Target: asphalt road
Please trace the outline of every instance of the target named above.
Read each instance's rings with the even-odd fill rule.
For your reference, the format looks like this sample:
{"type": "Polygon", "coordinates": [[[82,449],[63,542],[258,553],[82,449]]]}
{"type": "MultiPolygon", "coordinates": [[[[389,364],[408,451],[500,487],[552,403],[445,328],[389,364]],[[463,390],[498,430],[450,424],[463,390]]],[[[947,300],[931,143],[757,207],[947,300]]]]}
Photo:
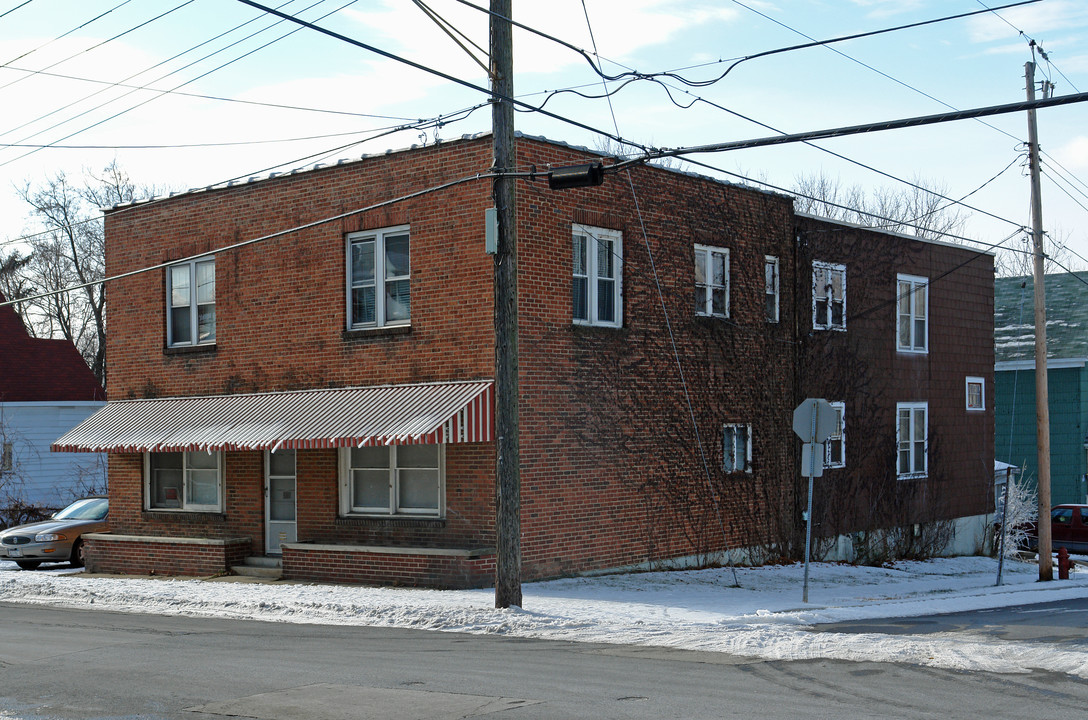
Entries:
{"type": "Polygon", "coordinates": [[[1068,645],[1084,648],[1088,643],[1088,597],[1075,600],[944,614],[924,617],[855,621],[815,626],[813,632],[869,633],[898,634],[964,633],[1011,641],[1046,643],[1061,647],[1068,645]]]}
{"type": "Polygon", "coordinates": [[[492,717],[496,720],[551,718],[946,718],[1084,718],[1088,705],[1088,682],[1061,674],[998,675],[947,671],[904,664],[825,661],[766,662],[711,653],[375,628],[316,626],[200,618],[164,617],[0,604],[0,718],[5,720],[74,719],[221,720],[224,716],[280,720],[341,720],[492,717]]]}

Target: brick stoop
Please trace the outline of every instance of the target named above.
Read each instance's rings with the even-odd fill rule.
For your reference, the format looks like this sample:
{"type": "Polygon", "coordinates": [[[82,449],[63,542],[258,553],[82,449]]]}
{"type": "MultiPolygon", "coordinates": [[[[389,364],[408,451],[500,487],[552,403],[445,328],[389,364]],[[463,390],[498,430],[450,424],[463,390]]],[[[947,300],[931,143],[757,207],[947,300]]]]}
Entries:
{"type": "Polygon", "coordinates": [[[230,571],[236,575],[275,580],[283,579],[282,560],[278,557],[247,556],[241,565],[231,565],[230,571]]]}

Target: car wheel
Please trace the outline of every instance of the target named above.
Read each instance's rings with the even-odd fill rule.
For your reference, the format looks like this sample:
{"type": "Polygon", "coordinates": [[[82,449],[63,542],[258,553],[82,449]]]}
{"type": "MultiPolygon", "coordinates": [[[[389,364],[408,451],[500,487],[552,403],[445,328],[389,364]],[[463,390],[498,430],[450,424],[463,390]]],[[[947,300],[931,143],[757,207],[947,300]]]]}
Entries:
{"type": "Polygon", "coordinates": [[[84,545],[82,539],[77,539],[73,544],[71,552],[70,563],[72,567],[83,567],[85,562],[84,553],[84,545]]]}
{"type": "Polygon", "coordinates": [[[33,570],[39,567],[42,561],[23,560],[19,560],[15,562],[21,569],[26,570],[33,570]]]}

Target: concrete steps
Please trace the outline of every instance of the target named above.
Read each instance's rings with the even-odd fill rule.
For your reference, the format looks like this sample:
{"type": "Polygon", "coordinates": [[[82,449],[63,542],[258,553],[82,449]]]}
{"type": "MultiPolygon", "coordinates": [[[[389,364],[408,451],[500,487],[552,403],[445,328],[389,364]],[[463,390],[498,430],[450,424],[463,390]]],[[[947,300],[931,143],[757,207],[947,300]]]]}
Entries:
{"type": "Polygon", "coordinates": [[[231,571],[236,575],[267,579],[282,579],[282,560],[278,557],[267,557],[251,556],[245,558],[244,564],[231,567],[231,571]]]}

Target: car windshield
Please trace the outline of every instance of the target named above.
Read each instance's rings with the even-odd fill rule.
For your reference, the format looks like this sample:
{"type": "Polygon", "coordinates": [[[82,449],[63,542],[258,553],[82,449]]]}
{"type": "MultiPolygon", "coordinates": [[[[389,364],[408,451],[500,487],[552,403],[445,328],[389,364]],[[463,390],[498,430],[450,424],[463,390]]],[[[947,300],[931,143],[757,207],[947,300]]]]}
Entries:
{"type": "Polygon", "coordinates": [[[108,510],[108,499],[104,498],[87,498],[75,502],[54,515],[53,519],[101,520],[106,517],[108,510]]]}

